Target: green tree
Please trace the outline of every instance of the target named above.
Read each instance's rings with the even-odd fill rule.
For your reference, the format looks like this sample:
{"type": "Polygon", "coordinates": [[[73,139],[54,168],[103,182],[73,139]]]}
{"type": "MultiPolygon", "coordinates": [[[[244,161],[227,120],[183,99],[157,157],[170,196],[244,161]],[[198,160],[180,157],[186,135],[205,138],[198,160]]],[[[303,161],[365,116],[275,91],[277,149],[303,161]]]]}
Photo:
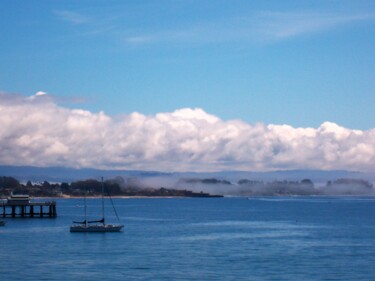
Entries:
{"type": "Polygon", "coordinates": [[[16,188],[20,186],[20,185],[19,181],[12,177],[8,177],[2,176],[4,177],[0,177],[0,187],[3,188],[16,188]]]}

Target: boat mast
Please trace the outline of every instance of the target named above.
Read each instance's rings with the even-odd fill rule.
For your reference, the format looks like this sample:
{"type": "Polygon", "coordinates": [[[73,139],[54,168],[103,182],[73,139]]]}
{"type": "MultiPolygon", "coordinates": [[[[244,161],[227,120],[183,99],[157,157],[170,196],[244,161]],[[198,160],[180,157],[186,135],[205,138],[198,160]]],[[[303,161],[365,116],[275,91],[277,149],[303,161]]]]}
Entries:
{"type": "Polygon", "coordinates": [[[85,225],[86,229],[87,227],[87,223],[88,225],[87,218],[87,209],[86,194],[86,189],[85,187],[84,198],[84,215],[85,221],[84,219],[85,225]]]}
{"type": "Polygon", "coordinates": [[[104,209],[104,188],[103,177],[101,177],[102,185],[102,215],[103,225],[105,224],[104,209]]]}

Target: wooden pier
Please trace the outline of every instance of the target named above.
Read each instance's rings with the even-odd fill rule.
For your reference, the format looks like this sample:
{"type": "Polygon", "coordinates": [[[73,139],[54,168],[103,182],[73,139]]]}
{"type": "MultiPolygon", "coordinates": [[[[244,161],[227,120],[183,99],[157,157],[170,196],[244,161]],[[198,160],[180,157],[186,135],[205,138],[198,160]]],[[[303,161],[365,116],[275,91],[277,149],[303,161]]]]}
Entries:
{"type": "Polygon", "coordinates": [[[27,195],[12,195],[12,196],[0,203],[0,208],[2,212],[1,216],[4,218],[9,217],[14,218],[18,217],[23,218],[42,218],[46,217],[50,218],[54,218],[57,216],[56,207],[56,201],[35,202],[31,202],[27,195]]]}

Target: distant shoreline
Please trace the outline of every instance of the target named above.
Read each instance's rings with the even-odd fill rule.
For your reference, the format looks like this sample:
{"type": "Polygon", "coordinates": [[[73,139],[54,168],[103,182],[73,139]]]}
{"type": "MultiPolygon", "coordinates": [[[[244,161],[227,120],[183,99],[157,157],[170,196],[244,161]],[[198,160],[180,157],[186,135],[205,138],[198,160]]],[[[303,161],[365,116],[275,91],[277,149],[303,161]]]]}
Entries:
{"type": "MultiPolygon", "coordinates": [[[[104,198],[125,199],[129,199],[133,198],[137,199],[148,198],[153,198],[158,199],[165,198],[169,199],[178,198],[222,198],[225,196],[221,195],[200,196],[143,196],[140,195],[136,196],[104,196],[104,198]]],[[[99,199],[102,197],[100,196],[75,196],[63,195],[65,196],[49,197],[51,196],[39,197],[41,196],[35,197],[30,197],[30,200],[46,199],[52,199],[50,200],[57,199],[85,199],[83,198],[90,199],[99,199]]],[[[8,199],[6,198],[1,198],[4,199],[8,199]]]]}

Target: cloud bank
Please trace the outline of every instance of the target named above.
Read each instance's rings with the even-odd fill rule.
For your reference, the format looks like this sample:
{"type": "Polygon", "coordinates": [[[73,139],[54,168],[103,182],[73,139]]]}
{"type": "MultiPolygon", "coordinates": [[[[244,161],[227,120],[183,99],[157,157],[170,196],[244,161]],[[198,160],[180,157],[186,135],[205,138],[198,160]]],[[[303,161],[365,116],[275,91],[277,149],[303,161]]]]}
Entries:
{"type": "Polygon", "coordinates": [[[225,121],[198,108],[194,109],[186,108],[170,112],[147,116],[136,112],[121,116],[110,116],[102,112],[96,113],[80,109],[72,109],[60,106],[47,93],[39,92],[31,97],[0,93],[0,165],[62,166],[79,168],[120,169],[135,169],[165,171],[176,171],[265,170],[288,169],[342,169],[362,171],[373,171],[375,166],[375,129],[364,131],[348,129],[327,121],[317,128],[295,128],[289,125],[261,124],[254,125],[238,120],[225,121]]]}

